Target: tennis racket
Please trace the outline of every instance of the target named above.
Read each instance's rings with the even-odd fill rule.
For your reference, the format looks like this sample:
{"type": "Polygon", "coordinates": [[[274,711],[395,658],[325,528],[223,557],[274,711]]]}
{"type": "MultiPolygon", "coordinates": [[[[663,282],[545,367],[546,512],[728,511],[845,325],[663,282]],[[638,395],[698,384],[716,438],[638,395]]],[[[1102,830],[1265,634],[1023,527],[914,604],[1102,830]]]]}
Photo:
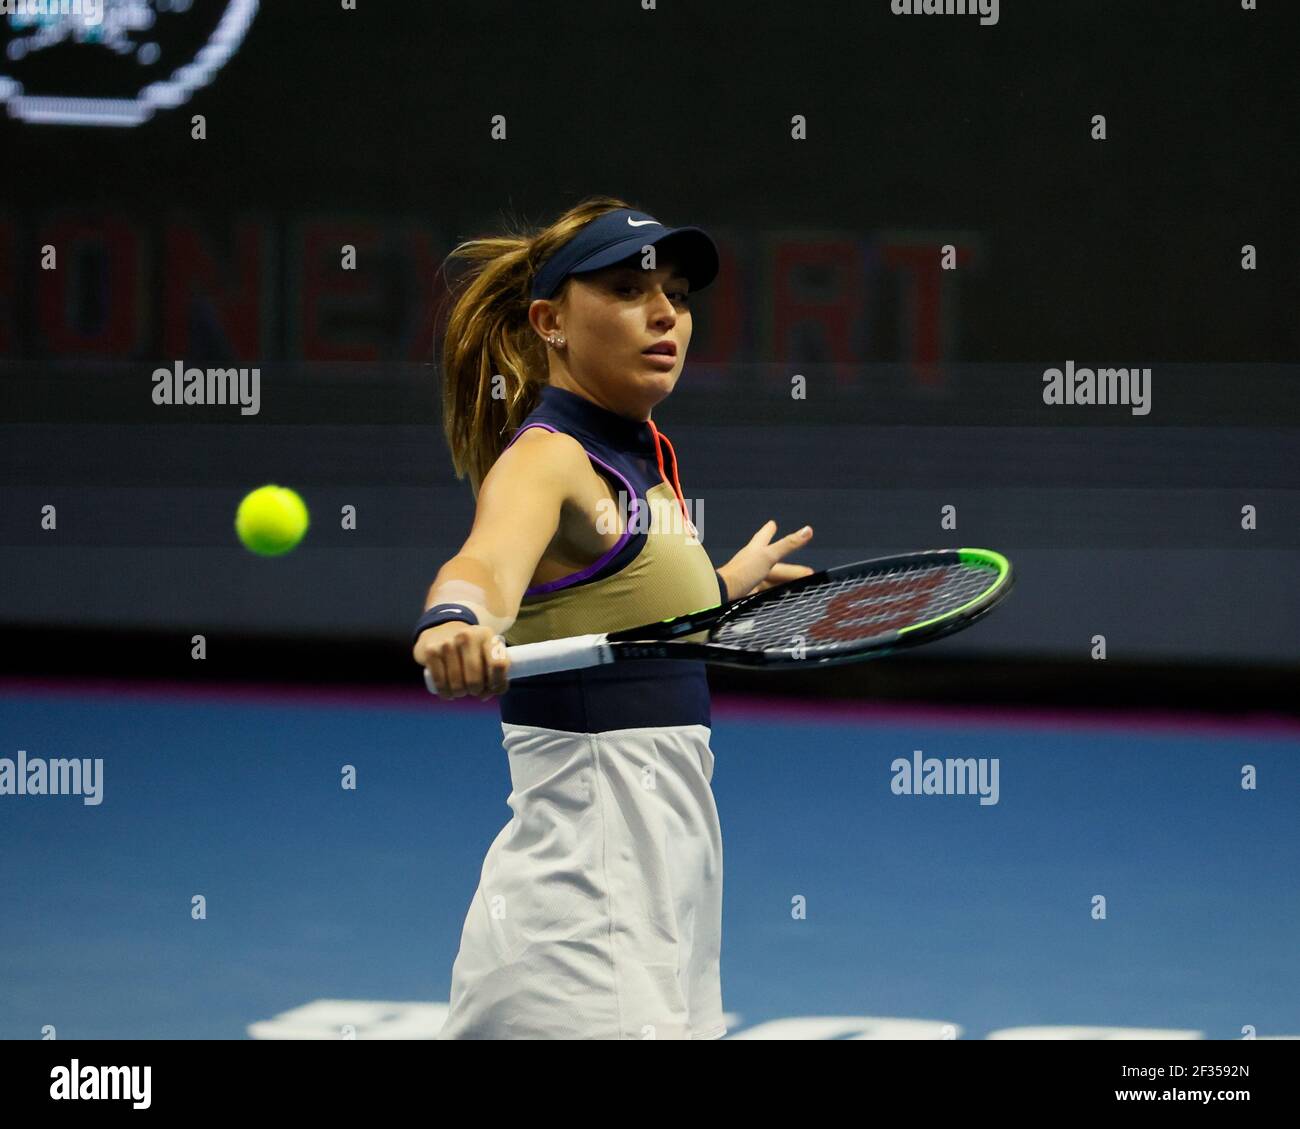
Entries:
{"type": "MultiPolygon", "coordinates": [[[[880,657],[902,648],[927,643],[970,626],[996,607],[1010,591],[1013,581],[1012,565],[1003,555],[986,549],[966,548],[918,552],[857,562],[819,571],[716,607],[630,629],[569,637],[508,647],[511,679],[620,662],[648,659],[686,659],[739,667],[772,669],[835,665],[880,657]]],[[[437,693],[427,668],[424,676],[431,693],[437,693]]]]}

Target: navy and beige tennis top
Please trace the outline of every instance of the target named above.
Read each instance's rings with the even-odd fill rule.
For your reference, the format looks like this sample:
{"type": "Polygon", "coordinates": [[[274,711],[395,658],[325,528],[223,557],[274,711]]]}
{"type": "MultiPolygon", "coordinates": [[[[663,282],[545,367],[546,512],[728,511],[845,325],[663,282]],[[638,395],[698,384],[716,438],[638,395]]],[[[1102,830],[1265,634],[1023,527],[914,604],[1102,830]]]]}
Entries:
{"type": "MultiPolygon", "coordinates": [[[[508,645],[624,629],[717,606],[727,598],[721,580],[691,525],[671,445],[651,421],[636,421],[612,412],[573,392],[549,384],[542,387],[539,404],[521,423],[510,443],[529,428],[540,427],[570,435],[582,445],[595,470],[608,482],[619,504],[611,516],[621,533],[616,543],[596,561],[576,573],[526,589],[515,623],[504,634],[508,645]]],[[[499,700],[502,722],[577,732],[711,723],[708,684],[703,661],[638,660],[513,680],[499,700]]]]}

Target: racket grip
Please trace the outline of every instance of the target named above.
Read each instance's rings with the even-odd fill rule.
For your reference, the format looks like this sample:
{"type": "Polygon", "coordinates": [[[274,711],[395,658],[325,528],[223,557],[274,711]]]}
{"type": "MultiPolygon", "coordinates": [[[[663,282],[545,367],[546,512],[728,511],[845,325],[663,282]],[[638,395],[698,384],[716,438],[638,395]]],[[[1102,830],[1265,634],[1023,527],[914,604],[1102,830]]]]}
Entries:
{"type": "Polygon", "coordinates": [[[508,647],[506,653],[510,660],[509,678],[513,679],[601,665],[613,661],[612,651],[608,643],[606,634],[598,633],[570,637],[508,647]]]}
{"type": "MultiPolygon", "coordinates": [[[[511,661],[509,675],[510,679],[606,664],[614,660],[605,634],[589,634],[508,647],[506,652],[511,661]]],[[[430,672],[427,668],[423,671],[426,687],[431,694],[438,694],[430,672]]]]}

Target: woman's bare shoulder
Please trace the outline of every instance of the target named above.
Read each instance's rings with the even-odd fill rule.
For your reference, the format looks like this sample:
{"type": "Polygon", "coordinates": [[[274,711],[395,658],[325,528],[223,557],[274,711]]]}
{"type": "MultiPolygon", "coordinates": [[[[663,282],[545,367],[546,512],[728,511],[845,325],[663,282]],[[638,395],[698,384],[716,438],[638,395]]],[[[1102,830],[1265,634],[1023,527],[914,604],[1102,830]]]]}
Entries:
{"type": "Polygon", "coordinates": [[[485,487],[494,480],[498,483],[504,478],[512,481],[545,479],[554,482],[564,482],[570,486],[589,471],[589,460],[583,447],[575,438],[567,434],[542,427],[530,427],[521,433],[497,459],[485,480],[485,487]]]}

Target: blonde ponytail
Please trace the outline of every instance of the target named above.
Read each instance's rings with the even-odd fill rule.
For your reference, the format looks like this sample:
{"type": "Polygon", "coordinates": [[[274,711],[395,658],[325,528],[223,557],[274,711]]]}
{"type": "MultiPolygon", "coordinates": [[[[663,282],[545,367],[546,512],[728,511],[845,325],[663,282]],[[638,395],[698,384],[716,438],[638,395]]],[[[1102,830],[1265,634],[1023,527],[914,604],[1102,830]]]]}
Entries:
{"type": "MultiPolygon", "coordinates": [[[[631,206],[607,195],[587,198],[539,232],[514,231],[464,242],[447,255],[447,263],[464,260],[472,266],[458,281],[442,342],[442,405],[444,430],[457,478],[468,477],[474,494],[521,422],[535,408],[549,372],[545,346],[529,322],[530,292],[535,271],[582,227],[604,213],[631,206]]],[[[553,300],[562,305],[568,289],[567,280],[553,300]]]]}

